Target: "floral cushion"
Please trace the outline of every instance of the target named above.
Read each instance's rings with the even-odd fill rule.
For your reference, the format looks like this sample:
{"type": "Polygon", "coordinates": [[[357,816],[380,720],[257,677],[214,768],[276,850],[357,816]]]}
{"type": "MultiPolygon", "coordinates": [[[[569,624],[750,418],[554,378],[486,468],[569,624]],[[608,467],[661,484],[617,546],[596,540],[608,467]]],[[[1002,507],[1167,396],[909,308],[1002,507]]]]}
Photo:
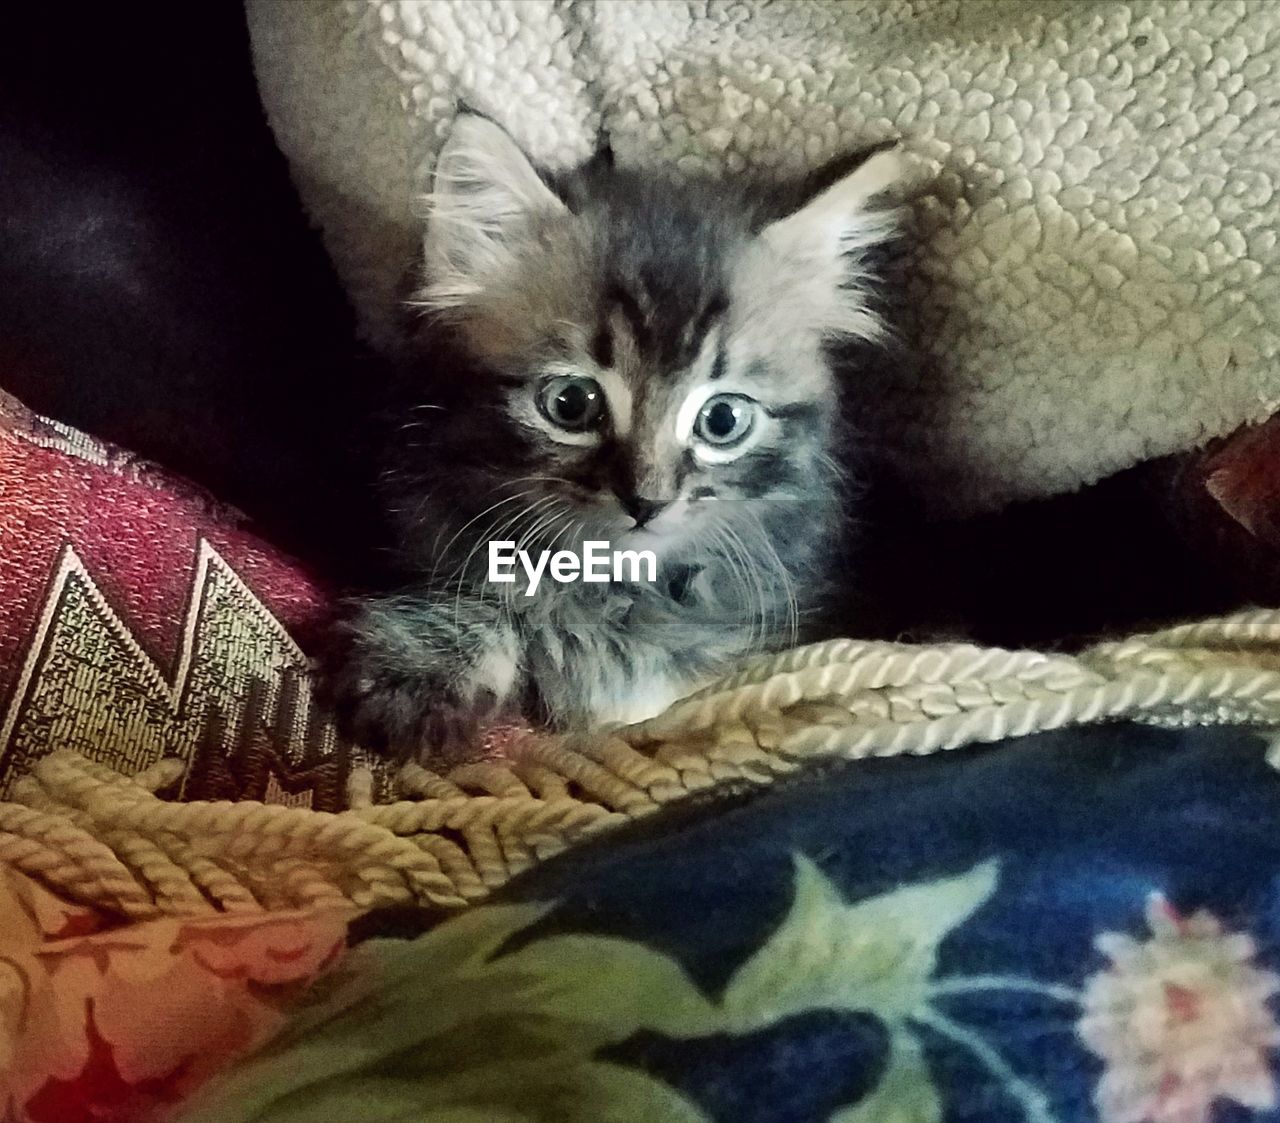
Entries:
{"type": "Polygon", "coordinates": [[[284,1025],[289,1001],[342,955],[350,909],[318,908],[285,912],[164,919],[126,925],[98,910],[67,903],[32,880],[0,864],[0,1119],[25,1123],[125,1123],[172,1118],[184,1098],[232,1060],[273,1036],[284,1025]]]}
{"type": "Polygon", "coordinates": [[[669,811],[634,831],[553,859],[491,903],[415,936],[414,917],[365,918],[359,943],[268,1047],[209,1085],[183,1118],[191,1123],[300,1120],[580,1121],[783,1123],[1213,1123],[1280,1119],[1276,1064],[1280,954],[1280,778],[1266,759],[1266,741],[1245,729],[1164,730],[1124,724],[1046,734],[952,756],[853,763],[743,799],[669,811]]]}

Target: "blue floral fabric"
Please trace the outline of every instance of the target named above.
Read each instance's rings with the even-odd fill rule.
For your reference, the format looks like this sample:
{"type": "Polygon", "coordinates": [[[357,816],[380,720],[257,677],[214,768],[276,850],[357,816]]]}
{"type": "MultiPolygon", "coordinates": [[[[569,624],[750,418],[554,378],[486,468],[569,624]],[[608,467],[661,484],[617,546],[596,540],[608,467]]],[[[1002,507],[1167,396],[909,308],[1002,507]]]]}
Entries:
{"type": "Polygon", "coordinates": [[[363,986],[341,984],[274,1050],[221,1087],[203,1119],[708,1120],[717,1123],[1221,1123],[1278,1119],[1280,784],[1260,735],[1237,729],[1174,731],[1116,725],[1042,735],[945,756],[828,766],[767,790],[693,802],[545,864],[487,905],[411,939],[377,936],[351,953],[367,973],[363,986]]]}

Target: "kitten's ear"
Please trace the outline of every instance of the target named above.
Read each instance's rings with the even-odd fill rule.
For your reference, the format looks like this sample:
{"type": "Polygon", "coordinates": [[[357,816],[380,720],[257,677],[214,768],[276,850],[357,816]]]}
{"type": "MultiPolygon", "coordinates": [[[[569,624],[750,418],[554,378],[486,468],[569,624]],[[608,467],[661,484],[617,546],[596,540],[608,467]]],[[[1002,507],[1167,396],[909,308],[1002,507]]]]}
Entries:
{"type": "Polygon", "coordinates": [[[761,235],[777,250],[787,255],[805,259],[835,259],[882,241],[892,230],[895,222],[892,211],[867,207],[870,201],[903,178],[907,170],[907,164],[899,149],[880,150],[816,195],[794,212],[766,227],[761,235]]]}
{"type": "Polygon", "coordinates": [[[491,119],[464,109],[458,116],[437,161],[429,207],[424,249],[427,284],[420,301],[431,308],[455,307],[483,289],[485,281],[509,265],[513,257],[512,236],[533,214],[564,211],[564,204],[546,184],[509,134],[491,119]]]}
{"type": "Polygon", "coordinates": [[[763,228],[759,237],[769,251],[749,283],[765,316],[784,307],[790,309],[789,324],[807,323],[822,336],[878,340],[886,329],[870,298],[872,268],[868,251],[894,234],[897,216],[891,208],[870,206],[871,200],[902,178],[908,167],[898,150],[878,151],[853,170],[839,178],[788,215],[763,228]]]}

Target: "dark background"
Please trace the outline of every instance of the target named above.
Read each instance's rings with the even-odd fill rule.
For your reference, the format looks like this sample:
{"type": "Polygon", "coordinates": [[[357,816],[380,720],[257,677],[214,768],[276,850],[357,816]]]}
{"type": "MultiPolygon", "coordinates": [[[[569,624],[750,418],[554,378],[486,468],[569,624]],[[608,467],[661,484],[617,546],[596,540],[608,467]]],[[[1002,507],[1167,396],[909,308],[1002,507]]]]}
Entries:
{"type": "Polygon", "coordinates": [[[197,480],[259,520],[271,537],[310,556],[332,554],[332,544],[350,541],[337,527],[356,513],[354,442],[369,380],[356,349],[349,310],[317,236],[308,226],[258,102],[242,9],[235,2],[128,2],[44,6],[41,16],[7,14],[0,49],[0,384],[34,409],[140,452],[197,480]]]}
{"type": "MultiPolygon", "coordinates": [[[[356,345],[351,314],[316,234],[307,223],[258,101],[242,9],[235,1],[132,2],[61,5],[6,16],[0,51],[0,384],[36,410],[126,446],[191,477],[252,516],[263,534],[339,581],[358,580],[380,542],[370,488],[369,415],[383,371],[356,345]]],[[[1169,473],[1159,466],[1134,469],[1083,493],[964,523],[924,525],[905,496],[883,488],[873,502],[849,629],[861,634],[924,636],[937,628],[991,642],[1037,644],[1231,606],[1240,595],[1192,554],[1169,524],[1164,505],[1169,473]]]]}

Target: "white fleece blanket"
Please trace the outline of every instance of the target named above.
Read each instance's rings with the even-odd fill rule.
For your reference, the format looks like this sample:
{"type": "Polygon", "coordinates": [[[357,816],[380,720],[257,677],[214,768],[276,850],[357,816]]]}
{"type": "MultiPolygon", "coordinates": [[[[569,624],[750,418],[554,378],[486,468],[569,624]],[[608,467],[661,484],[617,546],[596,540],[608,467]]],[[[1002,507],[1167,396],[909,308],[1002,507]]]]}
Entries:
{"type": "Polygon", "coordinates": [[[1070,489],[1148,457],[1182,449],[1267,415],[1280,405],[1280,2],[1271,0],[849,0],[843,3],[737,0],[247,0],[257,71],[268,116],[369,335],[388,342],[400,282],[419,241],[417,206],[459,97],[499,118],[536,159],[557,167],[586,157],[603,122],[620,160],[732,172],[751,166],[805,169],[868,142],[900,135],[915,161],[907,266],[912,277],[900,385],[887,404],[893,438],[936,510],[957,514],[1070,489]]]}

